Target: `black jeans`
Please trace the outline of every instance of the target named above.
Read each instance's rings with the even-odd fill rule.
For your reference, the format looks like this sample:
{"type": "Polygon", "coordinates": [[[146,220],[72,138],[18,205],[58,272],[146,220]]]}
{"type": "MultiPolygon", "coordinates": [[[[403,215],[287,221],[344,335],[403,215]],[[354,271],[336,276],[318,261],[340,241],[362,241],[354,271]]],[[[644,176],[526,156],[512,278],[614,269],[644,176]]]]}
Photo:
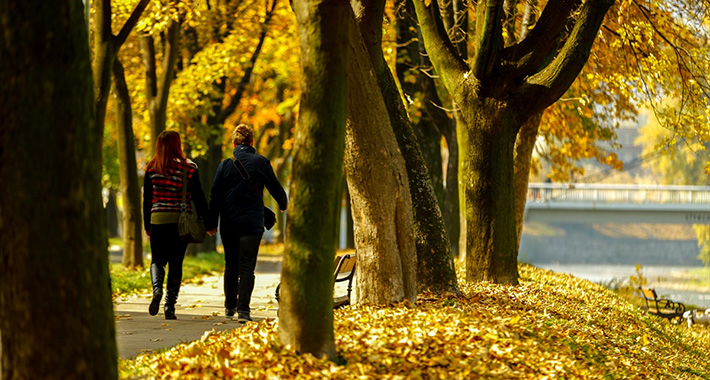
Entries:
{"type": "Polygon", "coordinates": [[[221,226],[220,233],[224,247],[225,257],[225,273],[224,278],[225,308],[230,309],[237,308],[237,312],[246,313],[250,312],[250,301],[254,286],[255,276],[254,274],[260,242],[263,234],[256,234],[246,235],[242,234],[235,228],[227,226],[221,226]]]}
{"type": "MultiPolygon", "coordinates": [[[[182,277],[182,266],[186,251],[187,244],[178,238],[177,229],[177,223],[172,223],[168,224],[151,224],[150,244],[152,255],[151,264],[156,264],[163,268],[168,264],[167,286],[179,289],[182,277]]],[[[175,298],[177,298],[177,292],[175,292],[175,298]]]]}

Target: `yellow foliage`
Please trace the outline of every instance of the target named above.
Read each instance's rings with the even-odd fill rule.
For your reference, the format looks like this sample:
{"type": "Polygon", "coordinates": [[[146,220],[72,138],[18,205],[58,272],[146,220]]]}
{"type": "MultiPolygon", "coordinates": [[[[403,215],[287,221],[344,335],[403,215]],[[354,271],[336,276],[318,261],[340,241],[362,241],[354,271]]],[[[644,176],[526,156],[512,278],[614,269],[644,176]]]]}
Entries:
{"type": "Polygon", "coordinates": [[[135,359],[121,362],[122,378],[137,376],[154,379],[180,378],[189,379],[219,378],[225,376],[260,379],[468,379],[472,378],[509,379],[558,379],[623,378],[654,379],[707,378],[710,374],[705,362],[710,352],[710,335],[707,330],[676,325],[646,313],[599,285],[567,275],[558,274],[522,265],[520,286],[509,286],[484,283],[464,285],[462,296],[421,294],[415,305],[404,303],[388,307],[354,306],[334,312],[335,342],[340,359],[338,364],[308,355],[299,355],[278,343],[278,322],[273,320],[249,324],[229,332],[206,334],[202,341],[179,345],[164,353],[142,355],[135,359]]]}

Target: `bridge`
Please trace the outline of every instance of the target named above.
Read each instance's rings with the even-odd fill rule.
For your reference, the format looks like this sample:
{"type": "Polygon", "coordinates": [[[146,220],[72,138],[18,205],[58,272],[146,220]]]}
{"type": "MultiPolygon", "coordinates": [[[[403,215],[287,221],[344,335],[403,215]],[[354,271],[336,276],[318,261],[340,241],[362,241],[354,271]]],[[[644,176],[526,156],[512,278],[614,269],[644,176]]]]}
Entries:
{"type": "Polygon", "coordinates": [[[524,221],[534,221],[564,223],[603,223],[607,222],[626,223],[710,224],[710,186],[678,186],[595,184],[572,184],[529,183],[524,221]]]}

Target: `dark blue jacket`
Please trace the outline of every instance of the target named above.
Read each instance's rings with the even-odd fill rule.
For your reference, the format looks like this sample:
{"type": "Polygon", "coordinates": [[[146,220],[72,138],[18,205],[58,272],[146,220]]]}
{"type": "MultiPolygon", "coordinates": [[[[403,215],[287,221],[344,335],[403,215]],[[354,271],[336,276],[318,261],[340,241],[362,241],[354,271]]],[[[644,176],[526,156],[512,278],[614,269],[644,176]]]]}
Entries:
{"type": "MultiPolygon", "coordinates": [[[[252,234],[264,233],[263,207],[263,200],[248,180],[244,180],[235,167],[232,159],[226,159],[220,163],[213,182],[209,207],[210,213],[206,226],[208,230],[216,228],[218,217],[221,218],[221,227],[239,228],[243,233],[252,234]]],[[[276,177],[270,162],[267,158],[257,154],[254,148],[248,145],[238,145],[233,152],[234,156],[240,160],[245,167],[255,185],[263,193],[264,186],[277,202],[281,211],[287,209],[287,195],[276,177]]]]}

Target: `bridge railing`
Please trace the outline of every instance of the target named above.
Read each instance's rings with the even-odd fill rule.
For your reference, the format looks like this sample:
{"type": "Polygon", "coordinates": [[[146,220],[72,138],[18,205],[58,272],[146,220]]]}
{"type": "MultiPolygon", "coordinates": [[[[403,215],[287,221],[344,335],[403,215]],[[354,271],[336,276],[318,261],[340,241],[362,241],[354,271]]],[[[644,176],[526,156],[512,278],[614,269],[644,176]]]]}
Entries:
{"type": "Polygon", "coordinates": [[[657,204],[694,204],[703,203],[710,204],[710,186],[635,185],[619,184],[564,184],[542,183],[530,183],[528,187],[527,202],[579,202],[612,203],[657,204]]]}

